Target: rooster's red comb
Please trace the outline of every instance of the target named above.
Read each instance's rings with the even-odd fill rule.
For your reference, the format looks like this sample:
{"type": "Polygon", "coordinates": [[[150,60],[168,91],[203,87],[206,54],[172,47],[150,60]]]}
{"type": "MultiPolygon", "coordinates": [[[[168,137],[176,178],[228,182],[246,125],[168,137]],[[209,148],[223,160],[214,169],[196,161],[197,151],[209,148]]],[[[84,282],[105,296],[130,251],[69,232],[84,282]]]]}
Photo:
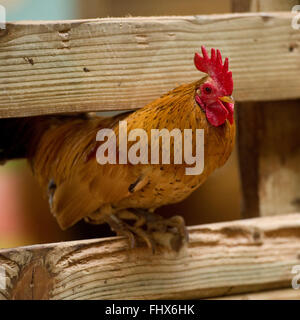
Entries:
{"type": "Polygon", "coordinates": [[[208,54],[204,46],[201,46],[201,50],[203,55],[203,58],[199,53],[195,53],[194,60],[195,65],[197,69],[203,72],[208,74],[209,76],[215,80],[223,87],[225,91],[224,95],[231,95],[233,90],[233,85],[232,72],[228,71],[228,59],[226,57],[223,65],[222,60],[221,54],[219,50],[217,50],[217,55],[214,48],[211,49],[211,57],[209,58],[208,54]]]}

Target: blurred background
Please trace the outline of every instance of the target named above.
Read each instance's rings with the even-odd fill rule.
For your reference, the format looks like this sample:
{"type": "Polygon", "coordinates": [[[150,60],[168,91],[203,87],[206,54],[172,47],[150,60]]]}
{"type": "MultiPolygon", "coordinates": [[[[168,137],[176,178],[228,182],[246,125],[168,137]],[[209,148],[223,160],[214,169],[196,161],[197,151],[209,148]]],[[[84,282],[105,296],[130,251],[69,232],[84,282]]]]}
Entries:
{"type": "MultiPolygon", "coordinates": [[[[87,225],[83,221],[67,231],[61,231],[49,211],[47,199],[43,199],[40,191],[25,160],[23,161],[12,161],[0,167],[0,248],[42,243],[107,236],[111,234],[107,226],[99,226],[87,225]]],[[[119,16],[184,15],[223,13],[231,12],[230,0],[212,0],[206,1],[202,0],[153,0],[149,1],[131,0],[46,0],[0,0],[0,4],[6,8],[7,21],[32,20],[54,20],[95,18],[119,16]]],[[[229,160],[224,167],[214,172],[204,185],[194,192],[191,196],[181,203],[159,209],[161,214],[168,215],[180,214],[184,216],[188,225],[240,219],[240,190],[237,154],[235,149],[229,160]]]]}

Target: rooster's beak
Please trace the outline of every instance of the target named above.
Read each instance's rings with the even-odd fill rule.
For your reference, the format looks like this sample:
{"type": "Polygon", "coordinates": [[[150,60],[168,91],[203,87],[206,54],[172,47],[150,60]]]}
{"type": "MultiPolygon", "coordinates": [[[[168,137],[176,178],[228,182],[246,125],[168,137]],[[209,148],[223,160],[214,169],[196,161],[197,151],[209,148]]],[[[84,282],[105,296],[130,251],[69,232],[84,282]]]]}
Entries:
{"type": "Polygon", "coordinates": [[[221,101],[234,104],[234,98],[231,96],[222,96],[224,97],[219,97],[219,101],[220,99],[221,101]]]}

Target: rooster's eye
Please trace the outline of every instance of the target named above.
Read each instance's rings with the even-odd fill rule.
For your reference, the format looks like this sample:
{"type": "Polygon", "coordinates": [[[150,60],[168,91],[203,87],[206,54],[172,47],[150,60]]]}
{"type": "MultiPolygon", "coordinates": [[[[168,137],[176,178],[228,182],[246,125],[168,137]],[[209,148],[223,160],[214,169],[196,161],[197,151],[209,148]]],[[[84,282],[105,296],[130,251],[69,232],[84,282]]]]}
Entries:
{"type": "Polygon", "coordinates": [[[210,87],[206,87],[204,88],[206,93],[209,94],[213,91],[212,90],[210,87]]]}

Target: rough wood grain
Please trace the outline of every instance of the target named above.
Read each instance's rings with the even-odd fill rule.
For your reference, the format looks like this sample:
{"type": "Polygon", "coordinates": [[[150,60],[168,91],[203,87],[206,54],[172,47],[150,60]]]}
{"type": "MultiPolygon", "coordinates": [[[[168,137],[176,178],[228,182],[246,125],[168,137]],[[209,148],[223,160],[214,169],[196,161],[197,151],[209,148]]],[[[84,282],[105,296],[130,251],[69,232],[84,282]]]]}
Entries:
{"type": "Polygon", "coordinates": [[[204,298],[276,288],[291,287],[292,267],[300,263],[300,213],[279,217],[250,219],[246,220],[189,227],[190,242],[188,248],[184,248],[179,254],[168,252],[157,252],[154,256],[147,248],[128,249],[127,241],[121,237],[41,245],[3,250],[0,251],[0,266],[5,268],[7,288],[0,291],[2,299],[158,299],[162,298],[173,299],[204,298]]]}
{"type": "Polygon", "coordinates": [[[199,16],[132,18],[111,18],[92,20],[72,21],[26,22],[8,23],[6,30],[0,31],[0,117],[25,116],[41,114],[98,110],[139,108],[179,84],[198,79],[202,75],[193,67],[193,56],[195,51],[199,51],[201,45],[220,48],[224,56],[229,56],[235,82],[235,96],[238,101],[253,100],[288,99],[300,97],[299,59],[300,32],[291,28],[292,13],[288,12],[275,13],[234,14],[199,16]]]}
{"type": "MultiPolygon", "coordinates": [[[[295,212],[300,210],[300,137],[299,132],[300,104],[300,100],[294,101],[284,101],[240,103],[237,107],[238,129],[238,141],[240,164],[243,192],[243,217],[278,215],[283,212],[288,213],[295,212]]],[[[246,0],[240,1],[237,10],[241,10],[240,5],[248,6],[252,10],[287,10],[297,4],[298,0],[270,0],[266,1],[254,0],[246,0]]],[[[282,90],[279,85],[278,90],[282,90]]]]}
{"type": "Polygon", "coordinates": [[[241,176],[241,181],[243,189],[243,216],[246,217],[280,215],[284,212],[288,213],[295,212],[300,210],[300,137],[299,133],[300,101],[293,101],[267,102],[261,103],[257,102],[244,103],[238,107],[238,127],[239,131],[238,142],[239,156],[241,176]]]}

